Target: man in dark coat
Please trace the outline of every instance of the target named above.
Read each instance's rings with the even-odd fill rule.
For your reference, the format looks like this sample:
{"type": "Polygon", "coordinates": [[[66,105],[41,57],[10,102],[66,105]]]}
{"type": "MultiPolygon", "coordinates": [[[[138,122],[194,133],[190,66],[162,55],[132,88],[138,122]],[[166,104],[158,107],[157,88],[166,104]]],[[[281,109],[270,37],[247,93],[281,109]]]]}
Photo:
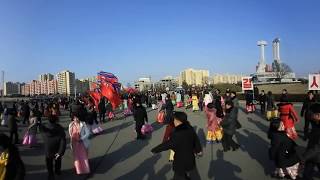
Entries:
{"type": "Polygon", "coordinates": [[[148,122],[148,116],[146,110],[146,108],[141,105],[143,104],[139,101],[137,101],[134,107],[133,112],[134,119],[136,123],[137,140],[138,139],[145,139],[145,136],[142,134],[141,129],[145,122],[148,122]]]}
{"type": "Polygon", "coordinates": [[[104,96],[100,101],[98,105],[99,113],[99,115],[100,123],[105,122],[106,107],[106,104],[104,96]]]}
{"type": "Polygon", "coordinates": [[[46,160],[46,164],[48,172],[48,179],[50,180],[54,179],[53,161],[55,161],[55,173],[58,175],[62,174],[61,173],[61,164],[62,156],[64,155],[66,147],[66,135],[62,126],[57,123],[58,119],[58,116],[53,115],[49,116],[49,124],[46,126],[39,124],[39,128],[44,140],[46,160]]]}
{"type": "Polygon", "coordinates": [[[304,139],[305,141],[308,137],[309,132],[310,130],[309,128],[311,120],[311,114],[312,114],[310,109],[312,105],[316,102],[314,95],[312,91],[309,91],[307,97],[304,102],[300,114],[302,118],[303,116],[305,120],[304,131],[304,139]]]}
{"type": "Polygon", "coordinates": [[[226,152],[230,150],[231,147],[233,150],[233,151],[237,150],[240,146],[232,139],[235,133],[237,128],[240,128],[240,124],[237,119],[237,111],[235,107],[234,109],[234,105],[232,101],[227,101],[225,105],[226,107],[226,114],[223,119],[221,123],[221,125],[223,128],[223,132],[224,132],[222,140],[222,145],[225,153],[226,152]]]}
{"type": "Polygon", "coordinates": [[[262,90],[260,96],[259,95],[259,100],[261,108],[261,114],[264,115],[266,111],[266,105],[267,97],[264,90],[262,90]]]}
{"type": "Polygon", "coordinates": [[[22,107],[23,119],[24,117],[23,122],[23,124],[26,124],[27,121],[27,124],[29,124],[30,110],[30,106],[29,108],[28,102],[25,102],[22,107]]]}
{"type": "Polygon", "coordinates": [[[188,180],[186,179],[199,180],[200,178],[196,167],[195,154],[202,156],[202,148],[198,137],[192,126],[191,126],[187,120],[187,115],[183,112],[175,112],[173,116],[174,120],[175,130],[169,140],[157,146],[150,151],[153,153],[159,153],[170,149],[175,152],[174,157],[173,166],[174,176],[173,180],[188,180]]]}
{"type": "MultiPolygon", "coordinates": [[[[1,161],[7,161],[4,163],[8,164],[4,167],[6,171],[4,175],[4,180],[23,180],[25,176],[25,167],[23,161],[22,161],[17,147],[12,144],[11,145],[10,138],[4,134],[0,134],[0,151],[1,161]]],[[[4,174],[0,174],[0,178],[2,175],[4,174]]]]}
{"type": "Polygon", "coordinates": [[[316,104],[312,105],[310,108],[312,114],[311,116],[313,123],[312,129],[310,134],[309,135],[309,140],[308,144],[307,149],[303,156],[303,162],[305,162],[304,179],[307,180],[312,180],[315,165],[316,166],[320,169],[320,104],[316,104]]]}
{"type": "Polygon", "coordinates": [[[18,144],[19,142],[18,128],[16,115],[17,113],[15,109],[11,108],[10,107],[7,111],[8,115],[8,126],[10,134],[10,142],[12,143],[18,144]],[[14,142],[13,143],[13,138],[14,138],[14,142]]]}

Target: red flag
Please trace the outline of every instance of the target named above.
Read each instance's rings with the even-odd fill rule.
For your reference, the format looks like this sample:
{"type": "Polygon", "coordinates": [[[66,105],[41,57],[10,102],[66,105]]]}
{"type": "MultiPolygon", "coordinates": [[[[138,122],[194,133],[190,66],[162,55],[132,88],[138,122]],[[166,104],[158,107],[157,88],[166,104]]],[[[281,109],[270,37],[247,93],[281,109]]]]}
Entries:
{"type": "Polygon", "coordinates": [[[120,105],[121,101],[119,94],[118,94],[110,83],[102,83],[100,87],[101,90],[101,94],[105,97],[111,102],[113,109],[115,109],[120,105]]]}
{"type": "Polygon", "coordinates": [[[99,93],[95,91],[90,91],[89,93],[94,102],[96,109],[97,110],[98,109],[98,105],[100,101],[101,97],[100,93],[99,93]]]}

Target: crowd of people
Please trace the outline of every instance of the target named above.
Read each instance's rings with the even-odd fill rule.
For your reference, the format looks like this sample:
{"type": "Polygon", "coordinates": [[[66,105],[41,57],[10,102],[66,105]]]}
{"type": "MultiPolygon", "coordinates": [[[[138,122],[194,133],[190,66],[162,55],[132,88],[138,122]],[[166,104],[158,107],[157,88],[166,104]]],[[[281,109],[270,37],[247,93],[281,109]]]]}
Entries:
{"type": "MultiPolygon", "coordinates": [[[[42,134],[45,150],[45,162],[50,180],[61,174],[61,164],[66,148],[67,138],[70,137],[70,145],[74,160],[75,173],[79,175],[87,175],[91,173],[89,161],[90,136],[97,135],[103,131],[102,125],[107,119],[110,121],[116,118],[116,111],[122,110],[124,117],[132,115],[135,122],[136,140],[144,140],[147,136],[148,115],[147,108],[158,109],[158,122],[166,126],[162,143],[152,149],[152,153],[157,153],[169,150],[169,161],[173,162],[174,179],[200,179],[196,166],[195,156],[202,156],[202,149],[199,138],[188,121],[187,115],[183,110],[175,111],[180,108],[190,109],[194,112],[203,112],[207,120],[207,127],[206,140],[208,144],[221,144],[224,152],[237,151],[241,146],[234,140],[234,136],[242,126],[238,118],[240,106],[236,91],[227,90],[223,95],[219,89],[212,90],[204,89],[199,90],[191,89],[186,91],[182,90],[175,92],[167,92],[127,93],[122,95],[122,103],[119,109],[113,109],[111,104],[106,98],[102,98],[97,106],[89,96],[82,96],[75,99],[63,98],[44,100],[21,101],[10,104],[0,105],[1,125],[8,128],[8,135],[0,133],[0,151],[1,155],[0,168],[0,180],[24,179],[25,173],[25,168],[16,145],[21,143],[32,148],[37,148],[37,133],[42,134]],[[61,109],[69,111],[70,121],[67,134],[60,124],[61,109]],[[19,139],[18,125],[27,125],[23,139],[19,139]]],[[[301,120],[289,98],[288,91],[284,89],[277,105],[271,91],[266,93],[262,90],[258,96],[251,91],[245,91],[246,113],[257,113],[256,106],[259,103],[261,116],[270,122],[268,137],[270,141],[269,157],[274,162],[276,169],[273,176],[282,178],[288,176],[292,179],[298,178],[300,170],[304,168],[303,178],[307,180],[312,179],[314,166],[320,166],[320,108],[312,91],[308,92],[300,113],[305,122],[303,139],[309,142],[305,153],[296,152],[298,134],[294,126],[301,120]]]]}

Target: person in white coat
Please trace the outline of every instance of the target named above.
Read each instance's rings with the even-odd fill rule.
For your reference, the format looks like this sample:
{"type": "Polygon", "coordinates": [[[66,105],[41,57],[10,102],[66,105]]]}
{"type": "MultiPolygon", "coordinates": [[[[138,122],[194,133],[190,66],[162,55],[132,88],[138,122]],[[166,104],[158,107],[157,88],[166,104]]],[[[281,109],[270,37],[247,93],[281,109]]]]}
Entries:
{"type": "Polygon", "coordinates": [[[79,117],[80,113],[74,112],[73,113],[72,120],[73,120],[69,125],[69,132],[71,143],[71,147],[73,154],[74,160],[74,164],[76,171],[77,175],[85,174],[89,174],[90,172],[90,168],[88,158],[88,151],[90,143],[89,136],[90,138],[90,131],[85,122],[82,122],[78,119],[82,119],[79,117]]]}

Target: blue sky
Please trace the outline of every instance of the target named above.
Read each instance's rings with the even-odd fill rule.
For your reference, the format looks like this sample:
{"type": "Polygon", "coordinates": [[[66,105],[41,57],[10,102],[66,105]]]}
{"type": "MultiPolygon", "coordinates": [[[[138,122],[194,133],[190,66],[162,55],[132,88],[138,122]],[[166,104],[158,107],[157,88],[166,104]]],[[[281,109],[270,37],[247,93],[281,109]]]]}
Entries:
{"type": "Polygon", "coordinates": [[[272,53],[271,42],[276,37],[281,37],[281,57],[299,76],[320,70],[320,10],[320,0],[270,0],[266,1],[256,0],[180,0],[119,0],[115,1],[101,0],[90,1],[86,0],[29,0],[25,1],[11,0],[0,0],[0,69],[6,71],[6,79],[14,81],[29,81],[37,78],[39,74],[47,72],[56,73],[62,70],[67,69],[76,72],[76,76],[80,78],[95,75],[97,71],[102,70],[113,72],[124,82],[131,82],[139,77],[148,76],[158,79],[167,75],[178,75],[181,70],[189,67],[209,69],[211,74],[218,73],[241,73],[248,74],[254,71],[259,58],[259,49],[255,43],[259,40],[266,40],[269,44],[266,50],[266,57],[268,62],[272,62],[272,53]]]}

